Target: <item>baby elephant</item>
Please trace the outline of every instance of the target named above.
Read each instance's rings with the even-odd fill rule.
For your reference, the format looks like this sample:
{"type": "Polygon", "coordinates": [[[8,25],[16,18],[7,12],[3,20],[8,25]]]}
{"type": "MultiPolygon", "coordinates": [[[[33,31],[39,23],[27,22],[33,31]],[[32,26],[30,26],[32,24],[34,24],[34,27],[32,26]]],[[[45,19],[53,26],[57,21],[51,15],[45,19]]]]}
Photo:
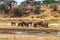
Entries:
{"type": "Polygon", "coordinates": [[[16,26],[16,22],[11,22],[12,27],[13,26],[16,26]]]}

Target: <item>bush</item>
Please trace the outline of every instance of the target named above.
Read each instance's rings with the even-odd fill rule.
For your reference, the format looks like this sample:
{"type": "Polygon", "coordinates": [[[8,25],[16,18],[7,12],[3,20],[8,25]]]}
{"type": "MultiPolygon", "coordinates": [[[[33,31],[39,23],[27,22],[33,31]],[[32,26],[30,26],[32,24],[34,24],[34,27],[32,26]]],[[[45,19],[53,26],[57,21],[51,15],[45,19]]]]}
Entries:
{"type": "Polygon", "coordinates": [[[50,8],[54,9],[52,10],[55,11],[56,11],[58,7],[57,6],[56,4],[52,4],[51,6],[50,4],[50,8]]]}
{"type": "Polygon", "coordinates": [[[19,6],[13,9],[14,14],[13,12],[14,17],[19,17],[29,14],[25,12],[27,11],[27,9],[21,6],[19,6]]]}
{"type": "Polygon", "coordinates": [[[54,23],[60,20],[56,19],[49,19],[49,21],[48,19],[49,23],[54,23]]]}
{"type": "Polygon", "coordinates": [[[40,5],[36,5],[35,8],[34,13],[36,14],[40,14],[40,10],[41,6],[40,5]]]}
{"type": "Polygon", "coordinates": [[[0,9],[5,9],[5,5],[4,4],[0,4],[0,9]]]}

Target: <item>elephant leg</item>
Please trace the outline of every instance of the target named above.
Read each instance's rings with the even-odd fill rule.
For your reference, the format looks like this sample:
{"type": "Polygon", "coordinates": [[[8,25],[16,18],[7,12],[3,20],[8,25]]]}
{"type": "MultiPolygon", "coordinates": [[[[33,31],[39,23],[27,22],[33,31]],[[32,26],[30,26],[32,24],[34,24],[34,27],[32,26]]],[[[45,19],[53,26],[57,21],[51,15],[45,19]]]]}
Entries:
{"type": "Polygon", "coordinates": [[[12,26],[14,25],[12,24],[11,24],[12,26]]]}
{"type": "Polygon", "coordinates": [[[17,25],[20,26],[20,24],[17,25]]]}
{"type": "Polygon", "coordinates": [[[47,29],[48,28],[48,24],[46,24],[47,29]]]}
{"type": "Polygon", "coordinates": [[[28,24],[25,26],[28,27],[30,25],[28,24]]]}

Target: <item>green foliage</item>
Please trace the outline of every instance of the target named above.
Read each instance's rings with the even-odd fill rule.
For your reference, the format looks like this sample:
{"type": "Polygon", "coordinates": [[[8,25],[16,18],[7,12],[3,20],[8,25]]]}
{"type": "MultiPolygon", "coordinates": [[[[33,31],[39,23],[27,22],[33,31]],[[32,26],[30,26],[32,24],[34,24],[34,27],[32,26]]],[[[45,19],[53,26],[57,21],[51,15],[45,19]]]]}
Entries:
{"type": "Polygon", "coordinates": [[[52,3],[56,2],[56,0],[44,0],[45,3],[52,3]]]}
{"type": "Polygon", "coordinates": [[[36,5],[35,8],[39,10],[41,7],[40,5],[36,5]]]}
{"type": "Polygon", "coordinates": [[[5,5],[4,4],[0,4],[0,9],[4,9],[5,7],[5,5]]]}
{"type": "Polygon", "coordinates": [[[14,16],[19,16],[17,17],[25,15],[27,10],[27,9],[21,6],[19,6],[13,9],[14,13],[14,16]]]}
{"type": "Polygon", "coordinates": [[[19,6],[19,10],[22,12],[26,12],[27,9],[21,6],[19,6]]]}

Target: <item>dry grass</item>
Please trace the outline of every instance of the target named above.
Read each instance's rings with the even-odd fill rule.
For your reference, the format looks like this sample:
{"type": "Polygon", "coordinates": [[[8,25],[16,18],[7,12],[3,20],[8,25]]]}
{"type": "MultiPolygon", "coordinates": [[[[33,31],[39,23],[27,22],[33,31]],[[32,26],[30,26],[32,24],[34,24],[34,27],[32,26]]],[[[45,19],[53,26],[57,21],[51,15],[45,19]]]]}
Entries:
{"type": "Polygon", "coordinates": [[[60,40],[60,37],[53,36],[49,36],[45,35],[45,36],[33,35],[10,35],[4,34],[0,36],[0,40],[60,40]],[[1,38],[1,36],[2,36],[2,37],[1,38]]]}
{"type": "Polygon", "coordinates": [[[44,19],[32,18],[0,18],[0,22],[5,22],[16,21],[16,22],[23,21],[30,21],[34,22],[40,20],[44,20],[44,19]]]}
{"type": "Polygon", "coordinates": [[[52,17],[54,18],[47,18],[43,19],[35,18],[0,18],[0,22],[7,22],[14,21],[18,22],[23,21],[30,21],[34,22],[42,20],[47,20],[51,23],[58,22],[60,22],[60,18],[52,17]]]}

